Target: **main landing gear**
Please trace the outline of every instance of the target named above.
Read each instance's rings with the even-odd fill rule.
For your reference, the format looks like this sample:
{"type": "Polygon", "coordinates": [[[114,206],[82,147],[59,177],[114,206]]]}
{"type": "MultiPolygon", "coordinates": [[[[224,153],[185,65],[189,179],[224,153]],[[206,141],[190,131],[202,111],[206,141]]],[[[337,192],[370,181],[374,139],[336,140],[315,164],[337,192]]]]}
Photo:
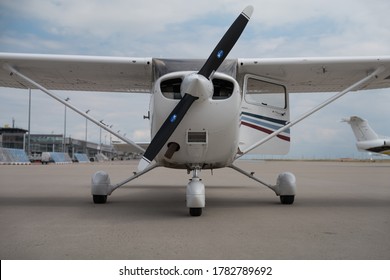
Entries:
{"type": "Polygon", "coordinates": [[[276,195],[280,197],[280,203],[286,205],[290,205],[294,203],[296,191],[296,180],[295,175],[289,172],[280,173],[277,179],[276,185],[271,185],[264,182],[258,178],[254,176],[254,172],[249,173],[234,165],[229,166],[229,167],[259,183],[269,188],[274,191],[276,195]]]}
{"type": "MultiPolygon", "coordinates": [[[[103,171],[96,172],[92,177],[92,184],[91,193],[93,197],[93,202],[96,204],[103,204],[107,202],[107,197],[116,189],[154,169],[158,165],[152,165],[138,173],[134,173],[134,175],[123,181],[115,185],[111,185],[109,175],[103,171]]],[[[294,175],[288,172],[282,173],[278,176],[276,185],[270,185],[260,180],[259,178],[255,177],[253,172],[249,173],[236,166],[232,165],[229,167],[246,176],[266,186],[274,191],[276,195],[280,197],[281,204],[290,205],[294,203],[296,191],[296,180],[294,175]]],[[[201,216],[205,205],[205,186],[199,176],[201,170],[198,166],[191,170],[192,172],[192,177],[186,187],[186,206],[188,207],[190,216],[201,216]]]]}

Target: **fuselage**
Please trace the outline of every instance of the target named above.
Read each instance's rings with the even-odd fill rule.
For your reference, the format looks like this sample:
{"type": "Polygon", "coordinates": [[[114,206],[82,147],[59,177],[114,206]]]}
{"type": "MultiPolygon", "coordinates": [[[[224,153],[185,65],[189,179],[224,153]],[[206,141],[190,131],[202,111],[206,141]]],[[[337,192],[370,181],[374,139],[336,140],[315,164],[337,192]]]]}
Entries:
{"type": "MultiPolygon", "coordinates": [[[[166,167],[175,168],[192,169],[196,167],[203,169],[209,169],[225,167],[231,164],[234,160],[238,149],[240,121],[240,111],[242,98],[239,85],[233,78],[227,75],[219,73],[215,73],[212,79],[212,93],[208,96],[196,100],[187,113],[179,125],[155,159],[158,164],[166,167]]],[[[182,84],[185,79],[192,72],[175,72],[163,76],[155,82],[150,104],[151,120],[151,135],[152,139],[175,106],[177,105],[182,97],[182,84]]]]}
{"type": "Polygon", "coordinates": [[[343,119],[343,121],[351,125],[351,127],[356,139],[356,145],[359,151],[364,151],[378,153],[388,155],[390,155],[390,138],[386,136],[380,136],[372,129],[367,120],[361,118],[357,116],[351,116],[351,117],[343,119]]]}
{"type": "Polygon", "coordinates": [[[378,153],[386,155],[390,155],[390,138],[378,138],[378,139],[362,141],[357,141],[356,145],[359,150],[364,151],[378,153]]]}

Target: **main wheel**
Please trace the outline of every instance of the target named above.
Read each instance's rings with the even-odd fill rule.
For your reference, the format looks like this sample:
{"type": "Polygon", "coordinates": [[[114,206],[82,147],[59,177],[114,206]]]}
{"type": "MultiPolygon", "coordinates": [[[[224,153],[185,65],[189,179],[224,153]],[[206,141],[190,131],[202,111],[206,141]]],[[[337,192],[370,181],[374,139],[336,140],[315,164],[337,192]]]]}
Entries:
{"type": "Polygon", "coordinates": [[[290,205],[294,203],[295,196],[293,195],[283,195],[285,196],[280,196],[280,200],[281,204],[288,205],[290,205]]]}
{"type": "Polygon", "coordinates": [[[189,212],[191,216],[201,216],[202,214],[202,208],[189,208],[189,212]]]}
{"type": "Polygon", "coordinates": [[[107,195],[93,195],[93,202],[96,204],[103,204],[107,202],[107,195]]]}

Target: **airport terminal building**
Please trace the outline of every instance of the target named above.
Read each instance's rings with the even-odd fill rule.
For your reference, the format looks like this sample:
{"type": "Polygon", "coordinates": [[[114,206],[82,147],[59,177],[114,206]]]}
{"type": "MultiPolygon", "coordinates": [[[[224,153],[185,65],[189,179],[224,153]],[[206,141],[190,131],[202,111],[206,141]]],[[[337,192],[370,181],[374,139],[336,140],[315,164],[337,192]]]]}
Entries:
{"type": "Polygon", "coordinates": [[[0,148],[15,149],[24,150],[30,158],[34,159],[34,157],[38,158],[45,152],[52,152],[67,153],[73,160],[75,154],[86,154],[90,160],[94,160],[101,155],[104,155],[108,160],[113,158],[118,155],[112,145],[100,144],[72,138],[70,137],[63,137],[63,134],[33,134],[29,135],[25,129],[4,127],[5,128],[0,128],[0,148]]]}

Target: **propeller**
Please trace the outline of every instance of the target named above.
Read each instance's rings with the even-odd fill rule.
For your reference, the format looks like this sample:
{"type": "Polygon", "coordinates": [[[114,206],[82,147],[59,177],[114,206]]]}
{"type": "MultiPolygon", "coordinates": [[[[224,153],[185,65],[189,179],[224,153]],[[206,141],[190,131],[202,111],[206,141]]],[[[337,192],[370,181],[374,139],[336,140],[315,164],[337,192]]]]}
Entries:
{"type": "Polygon", "coordinates": [[[240,36],[245,28],[253,12],[253,6],[247,6],[243,11],[237,18],[233,23],[217,45],[206,62],[203,66],[198,73],[209,79],[212,75],[219,67],[232,49],[235,44],[238,40],[240,36]]]}
{"type": "MultiPolygon", "coordinates": [[[[190,92],[191,85],[184,89],[186,91],[180,101],[169,115],[156,134],[145,152],[138,166],[138,170],[141,171],[145,169],[154,159],[166,143],[182,120],[189,109],[195,100],[199,99],[199,93],[195,94],[190,92]]],[[[239,38],[246,26],[253,12],[253,6],[247,6],[237,18],[230,27],[219,42],[197,74],[204,77],[210,81],[215,72],[223,62],[239,38]]],[[[189,79],[190,83],[195,83],[199,84],[200,77],[189,79]]]]}

